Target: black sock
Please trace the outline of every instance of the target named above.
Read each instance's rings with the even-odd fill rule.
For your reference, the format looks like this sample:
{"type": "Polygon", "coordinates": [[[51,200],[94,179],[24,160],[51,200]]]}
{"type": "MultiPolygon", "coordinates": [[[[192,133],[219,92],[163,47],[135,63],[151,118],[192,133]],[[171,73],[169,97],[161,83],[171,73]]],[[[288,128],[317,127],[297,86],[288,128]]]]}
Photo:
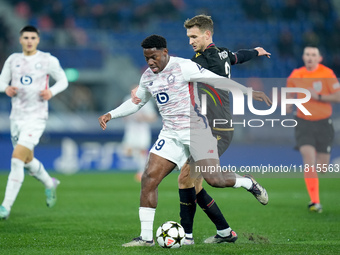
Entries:
{"type": "Polygon", "coordinates": [[[193,221],[196,210],[196,194],[194,186],[193,188],[183,189],[179,189],[180,205],[180,212],[181,224],[183,227],[185,231],[185,233],[192,233],[193,225],[193,221]]]}
{"type": "Polygon", "coordinates": [[[217,229],[218,230],[222,230],[230,227],[214,200],[203,188],[196,196],[197,196],[197,202],[202,209],[208,216],[210,219],[215,225],[217,229]]]}

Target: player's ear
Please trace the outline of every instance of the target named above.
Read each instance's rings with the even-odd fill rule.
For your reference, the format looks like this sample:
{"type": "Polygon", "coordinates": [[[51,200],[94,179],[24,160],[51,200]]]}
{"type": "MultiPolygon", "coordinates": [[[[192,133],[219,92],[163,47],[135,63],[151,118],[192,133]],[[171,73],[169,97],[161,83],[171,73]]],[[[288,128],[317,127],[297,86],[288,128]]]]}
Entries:
{"type": "Polygon", "coordinates": [[[210,38],[211,38],[211,31],[207,30],[204,32],[204,33],[207,40],[210,38]]]}
{"type": "Polygon", "coordinates": [[[323,61],[323,57],[320,55],[319,59],[319,63],[321,63],[323,61]]]}
{"type": "Polygon", "coordinates": [[[166,55],[168,54],[168,49],[166,48],[163,49],[163,54],[166,55]]]}

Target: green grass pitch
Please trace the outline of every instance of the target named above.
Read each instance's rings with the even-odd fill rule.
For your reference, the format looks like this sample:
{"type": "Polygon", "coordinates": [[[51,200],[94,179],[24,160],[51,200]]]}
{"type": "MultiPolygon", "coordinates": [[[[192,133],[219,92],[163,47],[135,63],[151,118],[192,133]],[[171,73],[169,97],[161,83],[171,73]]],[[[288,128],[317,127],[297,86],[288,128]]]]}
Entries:
{"type": "MultiPolygon", "coordinates": [[[[282,179],[276,178],[257,179],[269,192],[269,203],[266,207],[258,203],[251,194],[242,189],[214,189],[205,184],[205,187],[220,207],[232,228],[236,231],[239,237],[235,244],[203,244],[204,239],[215,234],[214,226],[198,206],[194,226],[195,245],[183,247],[179,249],[163,249],[158,246],[152,247],[143,247],[125,248],[120,245],[129,241],[140,234],[140,225],[138,215],[140,184],[135,181],[132,173],[90,173],[67,175],[56,175],[61,181],[58,191],[58,201],[55,208],[46,208],[43,186],[27,174],[16,202],[13,207],[9,220],[0,222],[0,254],[140,254],[281,254],[340,254],[340,196],[339,179],[320,178],[321,199],[324,210],[322,214],[310,213],[307,209],[308,198],[303,179],[299,178],[282,179]]],[[[178,173],[173,173],[167,177],[159,187],[159,202],[155,218],[154,233],[161,223],[170,220],[179,221],[179,209],[177,179],[178,173]]],[[[7,179],[7,174],[0,174],[0,191],[2,200],[7,179]]]]}

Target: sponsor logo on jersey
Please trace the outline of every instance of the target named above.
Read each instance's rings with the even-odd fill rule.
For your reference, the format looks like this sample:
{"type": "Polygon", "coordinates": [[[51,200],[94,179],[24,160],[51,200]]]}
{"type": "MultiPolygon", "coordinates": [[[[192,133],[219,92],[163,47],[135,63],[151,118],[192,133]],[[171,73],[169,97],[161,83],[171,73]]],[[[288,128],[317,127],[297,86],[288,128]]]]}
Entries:
{"type": "Polygon", "coordinates": [[[198,57],[202,54],[200,53],[196,53],[195,56],[196,59],[198,57]]]}
{"type": "Polygon", "coordinates": [[[228,58],[228,52],[226,51],[221,51],[223,52],[218,52],[218,54],[221,60],[224,59],[228,58]]]}

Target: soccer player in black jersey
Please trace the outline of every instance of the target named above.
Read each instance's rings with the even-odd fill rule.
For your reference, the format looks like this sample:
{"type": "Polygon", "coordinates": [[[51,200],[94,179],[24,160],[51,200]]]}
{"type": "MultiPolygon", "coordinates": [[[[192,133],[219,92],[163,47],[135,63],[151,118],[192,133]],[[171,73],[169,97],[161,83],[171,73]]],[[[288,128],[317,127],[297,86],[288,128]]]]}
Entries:
{"type": "MultiPolygon", "coordinates": [[[[190,44],[196,53],[191,60],[199,64],[203,67],[219,75],[230,78],[230,70],[231,65],[238,64],[248,61],[258,56],[266,56],[270,59],[270,53],[260,47],[254,49],[244,50],[240,50],[234,53],[227,48],[217,47],[213,42],[213,22],[210,16],[204,15],[198,15],[185,21],[184,26],[187,30],[187,34],[190,44]]],[[[186,235],[185,245],[195,244],[192,236],[193,220],[196,209],[196,201],[215,225],[217,229],[217,234],[205,240],[205,243],[235,242],[237,238],[237,234],[232,230],[215,202],[202,187],[203,178],[194,179],[190,178],[190,171],[189,166],[187,163],[181,170],[178,180],[179,184],[180,210],[181,223],[185,229],[186,235]]],[[[225,119],[230,121],[232,117],[230,112],[229,101],[229,93],[216,88],[216,91],[220,98],[220,102],[216,104],[210,96],[207,96],[207,116],[213,134],[218,141],[218,152],[220,157],[226,151],[231,142],[233,134],[234,128],[230,126],[213,126],[213,119],[225,119]]],[[[214,94],[214,89],[207,85],[199,83],[198,88],[199,93],[206,93],[206,91],[214,94]]]]}

